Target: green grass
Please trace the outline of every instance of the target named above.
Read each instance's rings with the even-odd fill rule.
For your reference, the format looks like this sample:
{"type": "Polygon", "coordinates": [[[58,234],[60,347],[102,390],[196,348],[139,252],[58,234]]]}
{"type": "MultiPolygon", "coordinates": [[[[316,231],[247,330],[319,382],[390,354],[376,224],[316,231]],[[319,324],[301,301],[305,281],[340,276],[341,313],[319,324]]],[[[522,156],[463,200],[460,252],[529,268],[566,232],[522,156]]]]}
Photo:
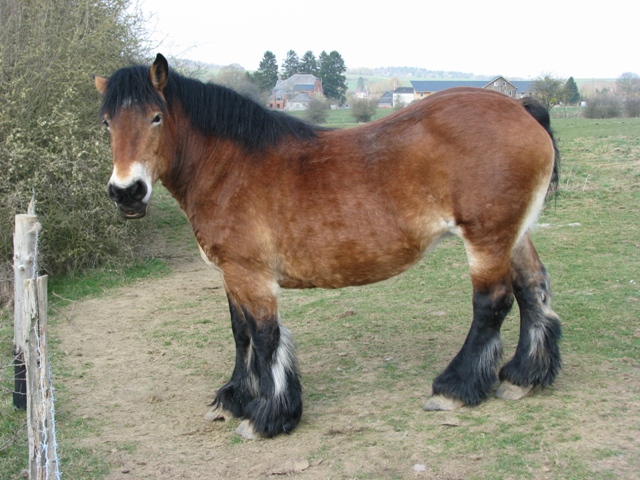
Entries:
{"type": "MultiPolygon", "coordinates": [[[[454,415],[460,426],[444,426],[437,417],[423,417],[415,412],[431,379],[440,372],[462,343],[471,315],[471,289],[464,249],[459,241],[449,239],[408,273],[376,285],[332,291],[314,290],[283,292],[281,304],[282,321],[295,331],[301,362],[306,405],[322,405],[327,410],[340,409],[348,393],[355,401],[372,394],[394,399],[379,402],[379,415],[363,416],[361,424],[373,431],[382,424],[394,432],[409,432],[429,445],[429,469],[446,477],[449,461],[475,465],[468,478],[565,478],[569,479],[612,478],[640,472],[640,462],[631,458],[625,446],[588,444],[586,434],[575,427],[604,417],[618,427],[623,425],[638,436],[637,387],[640,352],[640,254],[640,119],[588,120],[556,117],[553,124],[562,154],[560,193],[548,202],[532,238],[552,277],[554,307],[563,320],[565,372],[560,376],[560,385],[541,392],[521,403],[489,402],[475,409],[464,409],[454,415]],[[629,379],[629,404],[615,407],[616,393],[606,391],[625,381],[612,381],[612,376],[629,379]],[[631,466],[625,471],[593,466],[596,460],[616,462],[622,457],[631,466]]],[[[201,313],[216,299],[212,293],[174,307],[188,313],[181,322],[163,322],[153,333],[153,340],[173,353],[231,343],[229,328],[201,313]]],[[[50,302],[56,308],[88,296],[107,295],[113,287],[164,274],[171,268],[156,257],[120,270],[103,269],[70,278],[50,279],[50,302]]],[[[76,447],[79,439],[100,434],[100,421],[77,419],[63,408],[58,421],[60,453],[66,478],[103,479],[110,466],[98,454],[76,447]]],[[[0,478],[15,479],[26,466],[26,437],[23,412],[16,412],[11,405],[11,368],[0,369],[0,478]]],[[[162,233],[162,251],[193,251],[189,227],[167,192],[158,188],[149,218],[162,233]]],[[[1,365],[9,365],[12,333],[11,315],[5,309],[0,316],[1,365]]],[[[518,333],[517,311],[511,313],[503,328],[506,358],[514,351],[518,333]]],[[[375,442],[365,429],[352,437],[353,449],[367,449],[375,442]]],[[[348,111],[338,110],[330,113],[331,126],[351,125],[348,111]]],[[[66,402],[65,375],[81,376],[84,372],[58,372],[59,402],[66,402]]],[[[336,476],[342,476],[346,461],[338,458],[334,465],[336,476]]],[[[328,458],[335,448],[328,443],[316,458],[328,458]]],[[[409,454],[401,450],[385,452],[392,460],[409,454]]],[[[243,442],[233,435],[228,446],[239,449],[243,442]]],[[[183,368],[201,369],[195,356],[183,368]]],[[[112,447],[132,451],[133,444],[112,447]]]]}

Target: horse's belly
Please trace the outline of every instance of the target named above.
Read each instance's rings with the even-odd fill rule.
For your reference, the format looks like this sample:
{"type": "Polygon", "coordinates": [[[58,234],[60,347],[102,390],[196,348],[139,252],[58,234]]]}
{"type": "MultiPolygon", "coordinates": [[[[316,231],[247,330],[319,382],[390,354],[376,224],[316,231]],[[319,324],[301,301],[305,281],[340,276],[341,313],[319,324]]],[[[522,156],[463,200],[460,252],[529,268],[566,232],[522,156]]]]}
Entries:
{"type": "Polygon", "coordinates": [[[369,248],[361,244],[335,244],[296,255],[281,263],[278,282],[282,288],[340,288],[348,286],[366,285],[388,279],[405,271],[421,259],[425,249],[420,243],[416,243],[399,245],[394,247],[389,245],[376,248],[369,248]]]}

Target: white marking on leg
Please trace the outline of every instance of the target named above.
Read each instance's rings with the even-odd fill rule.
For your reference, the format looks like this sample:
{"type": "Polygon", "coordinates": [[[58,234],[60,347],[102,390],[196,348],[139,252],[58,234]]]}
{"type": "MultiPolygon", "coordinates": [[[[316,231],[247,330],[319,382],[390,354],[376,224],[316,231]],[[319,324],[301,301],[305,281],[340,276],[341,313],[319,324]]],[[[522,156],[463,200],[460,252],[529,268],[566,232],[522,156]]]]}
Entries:
{"type": "Polygon", "coordinates": [[[243,379],[247,384],[247,386],[253,394],[255,396],[257,396],[259,392],[259,379],[256,375],[252,367],[253,355],[253,339],[250,339],[250,343],[247,350],[246,361],[246,366],[247,376],[243,379]]]}
{"type": "MultiPolygon", "coordinates": [[[[543,322],[539,322],[532,325],[533,326],[529,329],[530,345],[529,357],[533,358],[536,357],[542,357],[545,353],[545,344],[546,330],[545,326],[543,322]]],[[[544,317],[540,318],[543,319],[544,317]]]]}
{"type": "Polygon", "coordinates": [[[502,342],[500,334],[499,334],[489,340],[480,353],[476,361],[476,369],[482,371],[490,370],[494,368],[496,364],[502,356],[502,342]]]}
{"type": "Polygon", "coordinates": [[[293,371],[295,367],[295,357],[293,344],[290,331],[285,326],[280,326],[280,339],[272,367],[272,373],[274,381],[274,396],[281,396],[287,389],[287,374],[293,371]]]}

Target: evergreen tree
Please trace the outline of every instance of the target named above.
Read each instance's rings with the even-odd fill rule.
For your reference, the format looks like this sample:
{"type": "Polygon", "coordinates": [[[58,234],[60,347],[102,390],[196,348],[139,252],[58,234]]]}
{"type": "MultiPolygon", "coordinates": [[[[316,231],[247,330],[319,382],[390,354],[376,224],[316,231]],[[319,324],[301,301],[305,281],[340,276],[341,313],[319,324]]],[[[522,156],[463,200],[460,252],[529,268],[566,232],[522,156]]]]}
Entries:
{"type": "Polygon", "coordinates": [[[284,80],[300,72],[300,63],[299,58],[295,51],[289,50],[286,57],[284,61],[282,74],[280,78],[284,80]]]}
{"type": "Polygon", "coordinates": [[[581,99],[580,93],[577,85],[572,76],[567,81],[564,86],[564,100],[566,104],[570,105],[574,105],[579,103],[581,99]]]}
{"type": "Polygon", "coordinates": [[[332,51],[329,55],[324,51],[320,53],[319,62],[319,75],[322,80],[325,97],[337,99],[341,105],[347,100],[345,95],[347,90],[346,77],[343,75],[346,71],[346,67],[341,56],[337,51],[332,51]]]}
{"type": "Polygon", "coordinates": [[[261,91],[269,91],[274,88],[278,79],[278,66],[275,55],[270,51],[266,51],[262,59],[256,72],[248,75],[251,81],[259,87],[261,91]]]}
{"type": "Polygon", "coordinates": [[[312,51],[307,51],[303,56],[299,64],[299,69],[298,73],[305,74],[311,74],[315,76],[318,76],[319,69],[318,62],[315,56],[312,51]]]}

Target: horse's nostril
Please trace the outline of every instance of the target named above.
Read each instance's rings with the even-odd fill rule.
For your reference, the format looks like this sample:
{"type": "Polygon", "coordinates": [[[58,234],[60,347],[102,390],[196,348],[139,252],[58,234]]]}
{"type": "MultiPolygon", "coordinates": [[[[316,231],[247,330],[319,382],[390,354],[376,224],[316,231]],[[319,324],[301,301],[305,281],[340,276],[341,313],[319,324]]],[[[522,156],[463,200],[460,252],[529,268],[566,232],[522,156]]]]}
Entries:
{"type": "Polygon", "coordinates": [[[147,189],[146,185],[143,181],[139,180],[132,185],[127,189],[129,194],[134,201],[140,201],[145,197],[147,193],[147,189]]]}
{"type": "Polygon", "coordinates": [[[107,190],[108,195],[111,200],[117,203],[121,203],[120,202],[124,196],[125,192],[125,189],[120,188],[112,184],[109,184],[107,190]]]}

